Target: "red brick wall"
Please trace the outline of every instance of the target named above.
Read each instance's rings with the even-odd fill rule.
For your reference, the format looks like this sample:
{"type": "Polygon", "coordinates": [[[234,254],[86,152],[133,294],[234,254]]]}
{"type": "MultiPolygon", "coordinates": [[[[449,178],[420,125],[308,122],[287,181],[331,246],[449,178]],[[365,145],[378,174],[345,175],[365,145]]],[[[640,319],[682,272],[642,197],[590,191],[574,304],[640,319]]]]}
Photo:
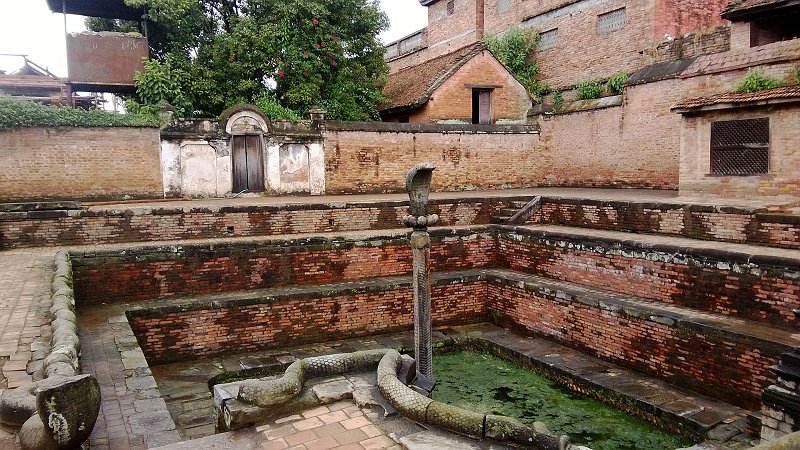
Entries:
{"type": "MultiPolygon", "coordinates": [[[[182,208],[156,208],[152,211],[130,210],[92,210],[70,211],[50,211],[19,213],[0,213],[0,248],[100,244],[252,236],[264,236],[301,233],[317,233],[402,228],[401,220],[408,212],[407,201],[332,206],[326,204],[274,207],[261,207],[251,206],[222,208],[215,212],[201,207],[186,211],[182,208]]],[[[430,212],[440,214],[440,226],[477,225],[489,223],[491,216],[504,206],[504,199],[430,201],[430,212]]]]}
{"type": "Polygon", "coordinates": [[[721,18],[721,12],[728,4],[730,0],[656,0],[655,11],[655,26],[654,35],[657,40],[666,35],[677,38],[685,34],[727,24],[727,21],[721,18]]]}
{"type": "Polygon", "coordinates": [[[500,264],[510,269],[576,283],[675,305],[789,327],[797,326],[797,318],[793,311],[800,308],[800,283],[793,272],[784,275],[784,269],[774,269],[768,264],[754,268],[757,262],[745,258],[737,263],[742,265],[741,270],[732,268],[737,262],[732,254],[718,261],[705,254],[694,256],[679,247],[659,249],[622,246],[615,242],[591,241],[551,235],[544,237],[532,233],[521,241],[500,236],[498,246],[500,264]]]}
{"type": "Polygon", "coordinates": [[[522,329],[533,334],[542,335],[601,358],[694,390],[742,407],[757,410],[760,406],[761,391],[774,381],[775,377],[771,369],[778,361],[781,352],[788,349],[760,345],[690,328],[672,326],[628,315],[622,310],[608,310],[509,285],[490,284],[488,288],[490,301],[488,313],[501,324],[522,329]]]}
{"type": "Polygon", "coordinates": [[[159,130],[150,128],[23,128],[0,132],[0,201],[63,199],[120,199],[124,196],[139,198],[156,198],[163,197],[159,150],[159,130]]]}
{"type": "Polygon", "coordinates": [[[330,194],[353,193],[404,192],[405,175],[413,165],[423,162],[433,162],[437,167],[431,186],[435,191],[513,188],[529,187],[541,184],[550,162],[549,157],[538,150],[539,136],[535,133],[487,133],[478,131],[444,132],[410,132],[329,129],[325,136],[326,192],[330,194]]]}
{"type": "MultiPolygon", "coordinates": [[[[149,301],[176,296],[270,288],[270,287],[338,282],[411,273],[411,254],[406,235],[378,236],[363,243],[355,240],[314,238],[257,243],[185,247],[176,252],[168,247],[124,251],[118,254],[108,253],[87,257],[76,256],[73,261],[75,293],[82,303],[107,302],[149,301]]],[[[495,251],[496,240],[490,235],[468,234],[462,237],[444,232],[439,237],[434,233],[431,255],[432,271],[441,271],[492,266],[496,264],[495,251]]]]}
{"type": "Polygon", "coordinates": [[[672,80],[652,85],[638,86],[630,90],[630,106],[562,115],[540,121],[541,135],[519,132],[448,131],[424,132],[398,126],[397,130],[329,129],[325,135],[326,179],[326,192],[330,194],[354,193],[403,192],[404,176],[413,164],[429,160],[437,166],[432,186],[435,191],[516,188],[543,186],[663,188],[677,188],[679,133],[680,118],[669,112],[672,91],[667,90],[677,81],[672,80]],[[653,123],[660,123],[658,131],[653,131],[653,123]]]}
{"type": "Polygon", "coordinates": [[[539,120],[541,131],[540,148],[547,161],[553,161],[541,184],[556,186],[595,186],[677,188],[680,145],[680,117],[670,111],[670,107],[680,99],[680,81],[673,79],[626,88],[623,106],[544,117],[539,120]]]}
{"type": "MultiPolygon", "coordinates": [[[[228,352],[243,352],[275,347],[342,338],[410,329],[413,325],[413,290],[407,288],[311,298],[288,298],[252,305],[202,309],[154,315],[131,315],[129,322],[150,364],[156,364],[210,356],[228,352]]],[[[486,318],[486,282],[474,282],[465,284],[434,286],[432,290],[433,323],[453,324],[478,322],[486,318]]]]}
{"type": "Polygon", "coordinates": [[[752,244],[793,249],[800,249],[800,217],[788,214],[765,213],[749,210],[739,210],[732,208],[722,211],[717,208],[697,205],[661,204],[640,204],[625,202],[595,202],[544,198],[541,209],[526,222],[587,228],[673,235],[698,239],[752,244]]]}

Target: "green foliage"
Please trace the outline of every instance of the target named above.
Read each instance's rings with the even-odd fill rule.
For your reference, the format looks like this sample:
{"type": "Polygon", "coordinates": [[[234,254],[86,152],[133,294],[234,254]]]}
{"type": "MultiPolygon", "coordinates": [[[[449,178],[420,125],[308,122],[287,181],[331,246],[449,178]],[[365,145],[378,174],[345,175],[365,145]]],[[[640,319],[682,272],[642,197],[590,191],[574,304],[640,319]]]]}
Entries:
{"type": "Polygon", "coordinates": [[[497,36],[486,35],[484,41],[492,52],[526,88],[532,95],[540,97],[548,88],[538,80],[540,67],[531,56],[537,47],[539,39],[539,34],[530,28],[514,27],[497,36]]]}
{"type": "Polygon", "coordinates": [[[67,107],[46,106],[35,102],[8,97],[0,97],[0,130],[22,127],[59,127],[63,126],[84,127],[159,127],[160,123],[157,115],[142,112],[138,113],[120,114],[98,110],[85,110],[67,107]]]}
{"type": "Polygon", "coordinates": [[[579,100],[583,100],[600,98],[602,95],[602,88],[599,82],[589,80],[591,81],[584,81],[580,82],[576,85],[577,97],[579,100]]]}
{"type": "Polygon", "coordinates": [[[798,65],[790,71],[790,83],[798,85],[800,85],[800,65],[798,65]]]}
{"type": "MultiPolygon", "coordinates": [[[[184,90],[185,86],[189,85],[190,80],[189,74],[176,63],[169,55],[163,63],[158,60],[148,60],[144,62],[144,71],[136,74],[134,78],[136,85],[138,99],[142,104],[147,105],[161,107],[168,105],[173,108],[177,117],[184,117],[192,113],[192,104],[184,90]]],[[[131,106],[136,104],[131,102],[131,106]]]]}
{"type": "Polygon", "coordinates": [[[302,117],[294,111],[284,107],[273,97],[268,94],[264,93],[255,98],[254,103],[265,115],[271,119],[299,120],[302,117]]]}
{"type": "Polygon", "coordinates": [[[561,90],[557,90],[553,93],[552,99],[553,105],[557,108],[561,108],[559,107],[563,106],[564,101],[563,97],[563,93],[561,90]]]}
{"type": "Polygon", "coordinates": [[[617,95],[623,93],[623,86],[625,82],[629,78],[630,74],[626,72],[618,72],[610,77],[606,84],[606,89],[610,94],[617,95]]]}
{"type": "Polygon", "coordinates": [[[739,85],[735,91],[739,93],[750,93],[782,86],[781,81],[775,78],[766,75],[758,69],[750,69],[743,80],[739,85]]]}
{"type": "Polygon", "coordinates": [[[140,104],[170,103],[179,115],[194,114],[214,117],[235,103],[257,103],[257,99],[266,99],[296,113],[304,113],[313,105],[320,105],[328,109],[328,116],[334,119],[369,119],[379,117],[376,103],[380,100],[388,69],[383,57],[384,48],[377,38],[378,33],[388,27],[388,19],[374,0],[143,0],[124,0],[131,6],[146,7],[151,54],[161,64],[148,66],[137,84],[140,104]]]}
{"type": "Polygon", "coordinates": [[[140,32],[138,22],[125,20],[93,17],[87,17],[84,21],[87,30],[96,32],[103,31],[111,31],[127,33],[134,32],[140,32]]]}

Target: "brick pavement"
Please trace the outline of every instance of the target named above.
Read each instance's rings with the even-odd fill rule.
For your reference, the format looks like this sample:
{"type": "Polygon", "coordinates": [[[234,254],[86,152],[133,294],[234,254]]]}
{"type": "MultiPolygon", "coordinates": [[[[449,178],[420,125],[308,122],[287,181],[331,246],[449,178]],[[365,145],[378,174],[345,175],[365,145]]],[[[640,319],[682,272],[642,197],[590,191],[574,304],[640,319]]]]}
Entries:
{"type": "Polygon", "coordinates": [[[0,252],[0,330],[0,388],[12,388],[29,384],[32,380],[30,373],[36,368],[29,365],[34,351],[42,349],[42,343],[46,344],[49,339],[48,309],[50,300],[53,271],[52,262],[57,249],[47,248],[35,248],[0,252]]]}

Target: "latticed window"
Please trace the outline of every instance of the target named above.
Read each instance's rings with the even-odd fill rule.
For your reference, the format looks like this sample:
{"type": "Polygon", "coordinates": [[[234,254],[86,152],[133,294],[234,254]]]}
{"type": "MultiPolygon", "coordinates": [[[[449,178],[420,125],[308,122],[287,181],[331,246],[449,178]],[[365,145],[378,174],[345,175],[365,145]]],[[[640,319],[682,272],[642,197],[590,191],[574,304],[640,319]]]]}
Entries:
{"type": "Polygon", "coordinates": [[[448,0],[447,5],[447,13],[448,15],[452,15],[454,12],[454,5],[455,1],[453,0],[448,0]]]}
{"type": "Polygon", "coordinates": [[[537,48],[538,52],[556,47],[557,43],[558,33],[558,29],[556,28],[541,33],[539,38],[539,42],[537,48]]]}
{"type": "Polygon", "coordinates": [[[607,33],[622,29],[624,27],[626,19],[626,8],[621,8],[600,15],[598,16],[597,27],[597,33],[607,33]]]}
{"type": "Polygon", "coordinates": [[[504,13],[510,10],[512,5],[512,0],[497,0],[496,9],[497,13],[504,13]]]}
{"type": "Polygon", "coordinates": [[[710,161],[711,173],[717,175],[751,175],[769,173],[769,118],[752,119],[712,122],[711,127],[710,161]]]}

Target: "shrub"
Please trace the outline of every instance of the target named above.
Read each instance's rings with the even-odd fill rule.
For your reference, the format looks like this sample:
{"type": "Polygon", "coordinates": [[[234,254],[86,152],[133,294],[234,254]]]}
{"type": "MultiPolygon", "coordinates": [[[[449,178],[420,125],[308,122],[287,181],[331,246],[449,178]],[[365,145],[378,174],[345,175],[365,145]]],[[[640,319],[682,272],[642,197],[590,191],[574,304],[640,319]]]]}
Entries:
{"type": "Polygon", "coordinates": [[[120,114],[112,112],[97,110],[85,110],[68,107],[47,106],[30,101],[9,97],[0,97],[0,130],[22,127],[60,127],[64,126],[81,127],[159,127],[160,123],[158,116],[150,113],[140,113],[120,114]]]}
{"type": "Polygon", "coordinates": [[[563,106],[564,101],[563,96],[563,92],[560,90],[556,90],[553,94],[552,98],[553,104],[556,108],[561,108],[559,107],[563,106]]]}
{"type": "Polygon", "coordinates": [[[534,96],[539,97],[547,90],[546,86],[538,80],[539,72],[539,65],[531,56],[537,47],[539,39],[539,34],[530,28],[514,27],[497,36],[485,36],[484,41],[490,50],[526,88],[534,96]]]}
{"type": "Polygon", "coordinates": [[[741,93],[749,93],[779,87],[783,84],[777,79],[766,75],[758,69],[750,69],[743,80],[737,88],[736,92],[741,93]]]}
{"type": "Polygon", "coordinates": [[[300,116],[293,110],[286,108],[279,104],[275,98],[267,94],[262,94],[254,99],[254,104],[259,107],[264,114],[271,119],[300,120],[300,116]]]}
{"type": "Polygon", "coordinates": [[[618,72],[610,77],[606,84],[606,91],[614,95],[617,95],[623,93],[623,86],[626,80],[629,78],[630,74],[626,72],[618,72]]]}
{"type": "Polygon", "coordinates": [[[594,81],[583,81],[576,84],[577,98],[583,100],[600,98],[602,95],[602,87],[598,82],[594,81]]]}

